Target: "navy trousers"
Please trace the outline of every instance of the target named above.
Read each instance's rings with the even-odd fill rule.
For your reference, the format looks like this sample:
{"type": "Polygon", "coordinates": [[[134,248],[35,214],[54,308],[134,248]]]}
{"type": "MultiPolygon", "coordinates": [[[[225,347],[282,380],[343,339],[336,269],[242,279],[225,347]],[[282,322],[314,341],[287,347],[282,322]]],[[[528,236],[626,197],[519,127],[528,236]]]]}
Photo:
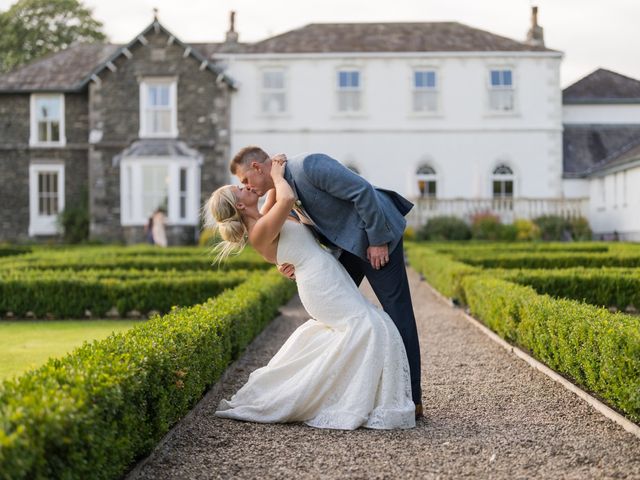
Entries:
{"type": "Polygon", "coordinates": [[[385,311],[391,318],[400,332],[407,354],[411,377],[412,396],[415,404],[422,404],[420,347],[410,293],[404,258],[403,244],[402,239],[389,257],[389,263],[379,270],[374,269],[370,263],[347,251],[343,251],[339,259],[356,284],[360,285],[364,277],[366,277],[385,311]]]}

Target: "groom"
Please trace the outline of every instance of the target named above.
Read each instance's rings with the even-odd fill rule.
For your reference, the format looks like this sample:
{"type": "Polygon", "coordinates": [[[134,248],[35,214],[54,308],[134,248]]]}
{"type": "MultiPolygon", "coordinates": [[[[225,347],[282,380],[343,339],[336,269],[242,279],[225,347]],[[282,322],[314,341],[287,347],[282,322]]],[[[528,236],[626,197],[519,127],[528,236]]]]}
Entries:
{"type": "MultiPolygon", "coordinates": [[[[418,337],[404,261],[402,237],[406,224],[404,217],[412,207],[411,203],[395,192],[375,188],[367,181],[327,155],[321,154],[312,154],[304,157],[287,160],[285,177],[298,198],[296,212],[299,219],[313,228],[322,242],[329,247],[341,250],[339,260],[357,285],[366,277],[387,314],[392,318],[400,333],[406,349],[411,375],[412,396],[416,407],[416,417],[422,416],[420,354],[418,337]]],[[[260,147],[250,146],[239,151],[231,161],[230,170],[242,183],[260,196],[267,194],[274,186],[270,175],[271,159],[260,147]]],[[[295,273],[291,265],[279,266],[280,272],[293,279],[295,273]]]]}

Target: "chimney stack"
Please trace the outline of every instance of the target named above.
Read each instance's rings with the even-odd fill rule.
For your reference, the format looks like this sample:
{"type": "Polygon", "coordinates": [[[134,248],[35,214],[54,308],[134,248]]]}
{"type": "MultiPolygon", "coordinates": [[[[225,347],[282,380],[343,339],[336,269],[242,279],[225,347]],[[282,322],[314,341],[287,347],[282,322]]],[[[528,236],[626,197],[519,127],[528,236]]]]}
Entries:
{"type": "Polygon", "coordinates": [[[230,24],[229,29],[226,33],[226,37],[225,42],[228,43],[237,43],[238,41],[238,34],[235,30],[235,11],[231,11],[230,14],[230,24]]]}
{"type": "Polygon", "coordinates": [[[532,46],[543,47],[545,46],[544,41],[544,37],[543,28],[538,25],[538,6],[532,7],[531,22],[531,26],[527,34],[527,38],[525,43],[532,46]]]}

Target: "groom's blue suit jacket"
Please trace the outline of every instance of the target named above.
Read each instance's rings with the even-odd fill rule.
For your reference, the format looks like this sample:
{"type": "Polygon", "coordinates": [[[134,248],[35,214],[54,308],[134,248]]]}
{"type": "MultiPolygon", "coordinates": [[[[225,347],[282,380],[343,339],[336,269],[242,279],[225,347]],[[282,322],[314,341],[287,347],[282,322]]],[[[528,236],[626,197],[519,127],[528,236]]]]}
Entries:
{"type": "Polygon", "coordinates": [[[362,177],[345,167],[333,158],[323,154],[311,154],[288,159],[285,171],[285,178],[292,187],[307,214],[314,222],[318,231],[331,242],[341,248],[367,261],[366,251],[369,246],[388,244],[390,253],[395,249],[402,237],[406,224],[405,216],[414,205],[395,192],[374,187],[362,177]]]}

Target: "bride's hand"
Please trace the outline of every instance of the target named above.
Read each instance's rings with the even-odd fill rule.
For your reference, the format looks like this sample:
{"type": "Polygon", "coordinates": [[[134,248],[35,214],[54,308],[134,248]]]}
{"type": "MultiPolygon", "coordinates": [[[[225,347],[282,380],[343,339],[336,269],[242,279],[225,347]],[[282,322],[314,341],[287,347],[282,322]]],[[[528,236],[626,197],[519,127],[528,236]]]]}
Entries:
{"type": "Polygon", "coordinates": [[[284,177],[284,174],[286,162],[286,157],[283,155],[277,155],[271,159],[271,176],[273,180],[279,179],[284,177]]]}

